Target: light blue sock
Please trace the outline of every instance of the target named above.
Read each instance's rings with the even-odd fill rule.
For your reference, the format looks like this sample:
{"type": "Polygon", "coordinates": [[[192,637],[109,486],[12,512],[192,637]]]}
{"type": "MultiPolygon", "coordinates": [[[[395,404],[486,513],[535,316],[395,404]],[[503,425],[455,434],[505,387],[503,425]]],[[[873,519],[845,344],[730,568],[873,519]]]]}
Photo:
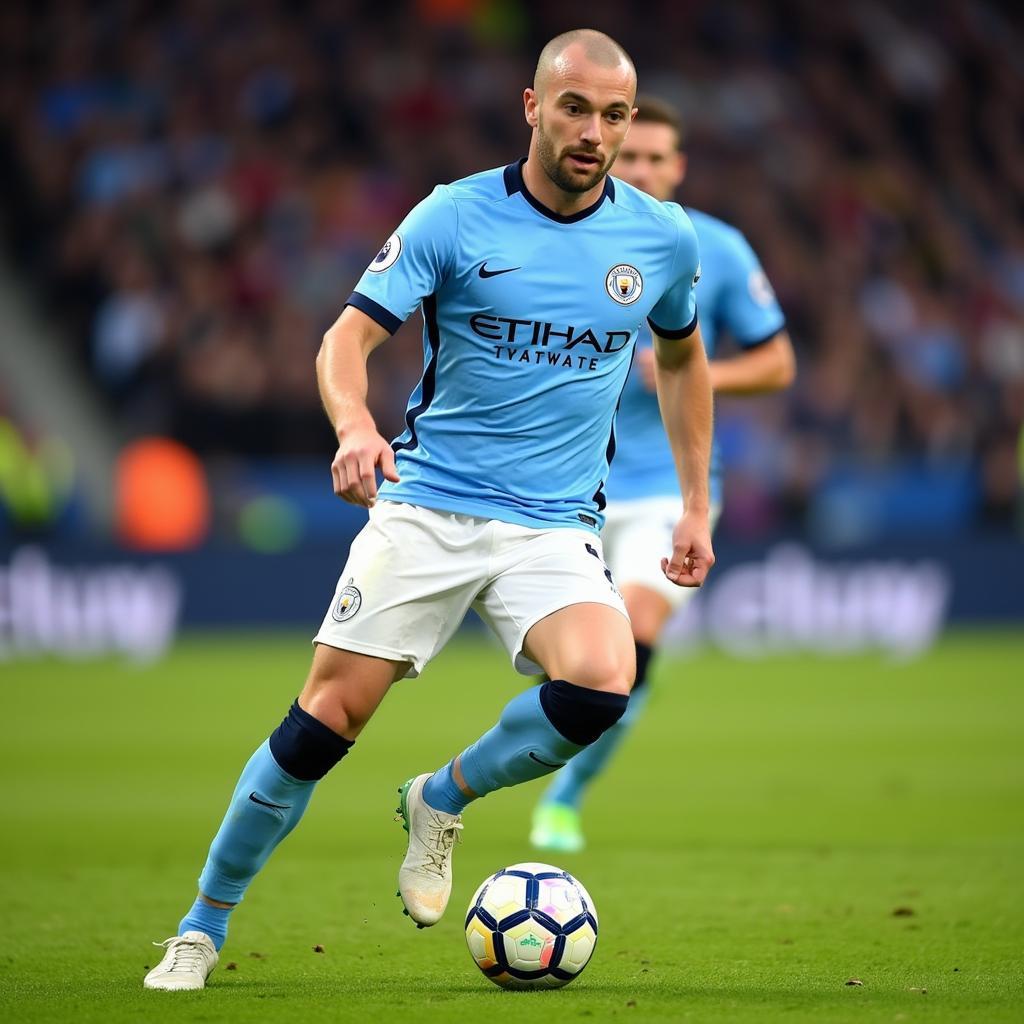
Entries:
{"type": "MultiPolygon", "coordinates": [[[[497,724],[461,754],[460,766],[467,785],[479,796],[543,776],[560,767],[583,747],[566,739],[551,723],[540,702],[540,687],[533,687],[517,696],[505,707],[497,724]]],[[[460,813],[470,801],[453,782],[450,763],[433,775],[424,788],[424,799],[435,809],[454,814],[460,813]]]]}
{"type": "Polygon", "coordinates": [[[200,931],[211,938],[215,947],[219,952],[226,940],[228,927],[228,919],[232,908],[224,908],[214,907],[205,902],[202,898],[198,898],[178,926],[178,935],[183,935],[188,931],[200,931]]]}
{"type": "MultiPolygon", "coordinates": [[[[199,880],[201,894],[218,901],[237,904],[243,897],[247,887],[277,846],[300,821],[317,782],[299,780],[282,770],[272,755],[269,739],[258,748],[244,768],[220,828],[212,843],[207,861],[199,880]]],[[[195,929],[209,934],[219,948],[226,936],[229,911],[220,911],[199,900],[181,922],[180,931],[195,929]]]]}
{"type": "Polygon", "coordinates": [[[648,698],[649,687],[645,685],[633,690],[626,710],[622,717],[593,743],[571,758],[564,768],[557,772],[541,798],[541,803],[558,803],[578,809],[589,785],[604,769],[641,713],[648,698]]]}
{"type": "Polygon", "coordinates": [[[462,791],[455,782],[453,775],[454,759],[442,768],[437,770],[425,784],[423,790],[423,798],[432,808],[451,814],[460,814],[471,801],[462,791]]]}

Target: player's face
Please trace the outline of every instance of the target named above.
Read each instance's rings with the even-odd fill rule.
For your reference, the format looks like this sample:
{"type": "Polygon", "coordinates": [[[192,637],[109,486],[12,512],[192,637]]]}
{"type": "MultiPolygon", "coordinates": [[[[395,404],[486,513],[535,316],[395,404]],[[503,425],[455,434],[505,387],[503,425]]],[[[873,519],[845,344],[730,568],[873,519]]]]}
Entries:
{"type": "Polygon", "coordinates": [[[613,171],[616,176],[662,201],[671,199],[685,174],[685,156],[677,150],[677,133],[670,125],[646,122],[634,123],[619,152],[613,171]]]}
{"type": "Polygon", "coordinates": [[[607,68],[587,64],[569,68],[552,79],[542,97],[527,89],[527,118],[537,133],[537,153],[546,174],[556,186],[569,193],[584,193],[595,187],[608,172],[628,131],[634,111],[633,104],[635,85],[631,74],[621,67],[607,68]]]}

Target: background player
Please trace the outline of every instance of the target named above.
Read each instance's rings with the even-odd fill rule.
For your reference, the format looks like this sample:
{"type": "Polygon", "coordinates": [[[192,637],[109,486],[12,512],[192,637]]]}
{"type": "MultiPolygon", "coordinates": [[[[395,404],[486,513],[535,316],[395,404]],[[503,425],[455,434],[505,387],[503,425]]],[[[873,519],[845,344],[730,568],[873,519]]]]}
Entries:
{"type": "MultiPolygon", "coordinates": [[[[531,841],[537,848],[573,852],[584,847],[580,807],[589,785],[604,768],[647,701],[646,679],[651,656],[666,620],[695,591],[676,588],[653,569],[678,517],[680,497],[672,457],[658,410],[651,338],[643,332],[632,371],[623,394],[616,425],[617,453],[609,484],[609,502],[603,535],[607,561],[629,609],[636,646],[636,679],[627,712],[595,742],[557,773],[535,810],[531,841]]],[[[714,391],[729,394],[753,394],[785,388],[794,378],[795,360],[782,311],[753,250],[739,230],[718,219],[688,207],[700,244],[702,276],[698,290],[702,336],[709,358],[713,356],[719,335],[728,334],[745,350],[733,358],[710,360],[709,368],[714,391]]],[[[615,163],[615,175],[662,201],[670,200],[685,177],[686,167],[680,115],[668,104],[653,97],[639,96],[636,119],[615,163]]],[[[721,456],[713,452],[711,474],[712,526],[723,502],[721,456]]]]}
{"type": "Polygon", "coordinates": [[[423,927],[438,921],[451,891],[451,851],[465,805],[489,792],[548,774],[594,740],[623,714],[634,675],[634,647],[625,608],[601,557],[603,486],[615,447],[613,422],[640,325],[649,320],[655,335],[655,372],[686,507],[659,559],[672,585],[699,586],[712,563],[707,482],[711,434],[711,392],[692,291],[698,268],[696,235],[683,211],[606,177],[634,114],[635,70],[621,46],[600,33],[584,30],[560,36],[545,47],[523,105],[532,136],[528,159],[438,188],[412,211],[371,263],[323,345],[316,364],[323,402],[340,442],[332,467],[336,494],[373,511],[353,547],[320,631],[307,684],[282,723],[246,764],[200,879],[200,893],[145,985],[168,990],[203,987],[227,934],[228,916],[275,847],[298,823],[317,783],[348,751],[394,681],[418,674],[473,606],[496,631],[520,672],[546,671],[551,680],[512,699],[493,728],[439,771],[420,775],[402,787],[401,810],[410,839],[398,884],[407,912],[423,927]],[[408,408],[406,431],[391,446],[379,433],[366,407],[367,357],[419,306],[424,316],[424,372],[408,408]],[[385,476],[378,504],[377,469],[385,476]]]}

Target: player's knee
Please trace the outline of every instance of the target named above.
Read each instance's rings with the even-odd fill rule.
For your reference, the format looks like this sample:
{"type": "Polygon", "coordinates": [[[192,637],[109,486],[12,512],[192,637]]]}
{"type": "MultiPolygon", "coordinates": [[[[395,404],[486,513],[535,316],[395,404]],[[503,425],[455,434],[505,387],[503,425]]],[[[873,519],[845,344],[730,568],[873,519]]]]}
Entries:
{"type": "Polygon", "coordinates": [[[622,717],[628,704],[628,694],[576,685],[564,680],[552,680],[543,684],[540,689],[541,705],[549,721],[570,742],[583,746],[593,743],[622,717]]]}
{"type": "Polygon", "coordinates": [[[365,726],[367,716],[359,715],[357,702],[342,681],[329,678],[319,678],[311,676],[303,690],[300,700],[303,706],[314,718],[323,723],[337,734],[355,735],[365,726]]]}
{"type": "Polygon", "coordinates": [[[301,706],[315,718],[339,735],[356,736],[365,725],[372,713],[372,706],[367,708],[367,702],[360,699],[357,686],[345,673],[326,661],[315,659],[300,697],[301,706]]]}
{"type": "Polygon", "coordinates": [[[628,696],[635,678],[636,664],[634,649],[630,647],[622,648],[581,650],[574,657],[564,660],[558,669],[557,675],[585,688],[628,696]]]}

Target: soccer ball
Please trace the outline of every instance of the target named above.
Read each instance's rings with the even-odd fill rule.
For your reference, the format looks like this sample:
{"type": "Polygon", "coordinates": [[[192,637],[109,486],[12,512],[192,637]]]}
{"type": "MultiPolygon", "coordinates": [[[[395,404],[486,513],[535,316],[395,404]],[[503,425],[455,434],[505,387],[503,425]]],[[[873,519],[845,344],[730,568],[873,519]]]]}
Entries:
{"type": "Polygon", "coordinates": [[[497,872],[482,883],[470,902],[465,923],[467,943],[472,957],[485,976],[499,986],[507,988],[557,988],[567,984],[580,974],[592,956],[597,940],[598,921],[596,909],[586,889],[567,872],[548,864],[529,862],[512,865],[497,872]]]}

